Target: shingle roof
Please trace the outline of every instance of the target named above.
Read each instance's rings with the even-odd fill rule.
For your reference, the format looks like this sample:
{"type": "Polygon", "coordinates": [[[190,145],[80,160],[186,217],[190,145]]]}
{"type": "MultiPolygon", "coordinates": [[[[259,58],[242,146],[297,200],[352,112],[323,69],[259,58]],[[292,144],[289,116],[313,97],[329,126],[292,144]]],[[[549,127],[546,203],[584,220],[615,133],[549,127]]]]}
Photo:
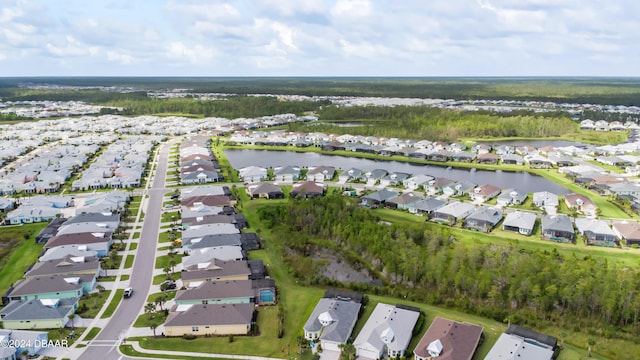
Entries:
{"type": "Polygon", "coordinates": [[[415,355],[425,358],[430,356],[426,348],[435,340],[439,340],[442,345],[442,351],[437,358],[439,360],[469,360],[472,358],[480,339],[484,327],[468,323],[462,323],[440,317],[436,317],[419,342],[414,351],[415,355]]]}
{"type": "Polygon", "coordinates": [[[190,306],[188,310],[181,312],[172,312],[167,319],[165,323],[165,327],[176,326],[233,325],[251,325],[254,311],[254,304],[195,304],[190,306]]]}
{"type": "Polygon", "coordinates": [[[323,326],[318,318],[323,314],[329,315],[332,320],[329,324],[325,326],[320,339],[341,343],[346,343],[358,318],[361,304],[348,301],[327,298],[323,298],[318,301],[316,306],[304,326],[305,330],[311,332],[318,332],[323,326]]]}
{"type": "Polygon", "coordinates": [[[194,300],[219,299],[236,298],[250,298],[255,295],[252,286],[252,280],[232,280],[230,281],[205,281],[197,287],[178,291],[175,298],[176,303],[194,300]]]}

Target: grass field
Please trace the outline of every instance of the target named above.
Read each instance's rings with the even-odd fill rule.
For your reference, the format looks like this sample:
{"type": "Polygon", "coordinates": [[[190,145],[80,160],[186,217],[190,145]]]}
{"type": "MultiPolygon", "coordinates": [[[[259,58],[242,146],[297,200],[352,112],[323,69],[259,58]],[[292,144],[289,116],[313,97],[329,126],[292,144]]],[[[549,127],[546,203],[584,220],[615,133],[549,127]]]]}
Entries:
{"type": "Polygon", "coordinates": [[[116,310],[119,304],[123,297],[124,291],[124,289],[115,289],[115,294],[108,306],[105,310],[101,317],[103,319],[111,317],[116,310]]]}
{"type": "MultiPolygon", "coordinates": [[[[2,227],[3,236],[11,237],[11,241],[19,241],[18,246],[13,245],[11,250],[7,251],[7,253],[0,261],[0,291],[3,293],[17,281],[23,278],[23,274],[27,267],[38,260],[38,256],[43,248],[43,244],[36,244],[35,237],[39,231],[46,227],[48,223],[38,223],[34,224],[27,224],[20,226],[14,226],[2,227]]],[[[9,242],[4,243],[9,245],[9,242]]]]}

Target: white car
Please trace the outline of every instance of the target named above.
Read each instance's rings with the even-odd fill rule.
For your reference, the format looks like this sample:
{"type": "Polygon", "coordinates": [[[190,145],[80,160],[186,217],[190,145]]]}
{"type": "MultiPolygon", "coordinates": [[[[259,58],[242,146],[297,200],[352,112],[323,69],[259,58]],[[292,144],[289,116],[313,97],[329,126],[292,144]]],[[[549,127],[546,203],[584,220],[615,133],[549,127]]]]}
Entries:
{"type": "Polygon", "coordinates": [[[124,290],[124,298],[128,298],[132,296],[133,290],[131,287],[129,287],[124,290]]]}

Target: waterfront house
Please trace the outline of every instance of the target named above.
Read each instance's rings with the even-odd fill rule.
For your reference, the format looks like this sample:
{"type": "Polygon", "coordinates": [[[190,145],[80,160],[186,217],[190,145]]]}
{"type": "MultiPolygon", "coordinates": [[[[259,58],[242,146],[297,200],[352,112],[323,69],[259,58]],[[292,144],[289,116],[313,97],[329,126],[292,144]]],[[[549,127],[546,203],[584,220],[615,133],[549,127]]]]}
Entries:
{"type": "Polygon", "coordinates": [[[366,181],[366,177],[364,172],[360,169],[354,168],[349,169],[343,172],[339,175],[339,183],[354,182],[362,182],[366,181]]]}
{"type": "Polygon", "coordinates": [[[429,183],[429,181],[435,180],[434,179],[434,177],[427,175],[423,174],[419,174],[412,177],[408,178],[403,181],[403,186],[410,190],[416,190],[420,188],[422,188],[429,183]]]}
{"type": "Polygon", "coordinates": [[[484,184],[474,188],[469,194],[472,200],[480,202],[485,202],[499,195],[501,190],[499,187],[489,184],[484,184]]]}
{"type": "Polygon", "coordinates": [[[518,205],[524,203],[527,197],[527,193],[521,192],[514,189],[506,189],[497,197],[497,205],[500,206],[518,205]]]}
{"type": "Polygon", "coordinates": [[[451,156],[452,161],[463,162],[469,162],[473,161],[476,157],[477,156],[473,153],[468,151],[462,151],[458,152],[454,152],[451,156]]]}
{"type": "Polygon", "coordinates": [[[391,186],[399,186],[403,184],[403,182],[411,176],[411,174],[399,172],[395,172],[387,175],[380,179],[380,185],[384,187],[391,186]]]}
{"type": "Polygon", "coordinates": [[[292,166],[285,166],[283,167],[279,167],[274,169],[274,181],[284,183],[291,183],[300,179],[300,168],[292,166]]]}
{"type": "Polygon", "coordinates": [[[239,175],[243,182],[248,183],[253,183],[262,181],[268,179],[267,169],[261,167],[253,166],[249,166],[239,170],[239,175]]]}
{"type": "Polygon", "coordinates": [[[479,164],[497,164],[500,159],[500,155],[493,153],[483,153],[477,155],[476,162],[479,164]]]}
{"type": "Polygon", "coordinates": [[[332,180],[334,178],[336,171],[335,167],[331,166],[317,166],[309,169],[307,173],[307,181],[313,181],[319,183],[326,181],[332,180]]]}
{"type": "Polygon", "coordinates": [[[521,155],[507,153],[500,156],[501,162],[504,164],[518,165],[522,165],[524,164],[524,160],[521,155]]]}

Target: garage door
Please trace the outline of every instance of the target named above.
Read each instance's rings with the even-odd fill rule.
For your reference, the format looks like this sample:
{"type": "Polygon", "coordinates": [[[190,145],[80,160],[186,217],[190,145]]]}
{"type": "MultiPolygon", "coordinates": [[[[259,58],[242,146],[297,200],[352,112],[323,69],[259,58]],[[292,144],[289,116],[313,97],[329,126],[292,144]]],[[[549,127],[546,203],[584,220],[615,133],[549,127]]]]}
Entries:
{"type": "Polygon", "coordinates": [[[378,359],[379,357],[379,353],[376,351],[367,349],[359,348],[357,350],[357,355],[360,357],[364,357],[370,359],[378,359]]]}
{"type": "Polygon", "coordinates": [[[337,343],[330,341],[322,341],[322,348],[323,350],[336,351],[340,352],[340,349],[337,343]]]}

